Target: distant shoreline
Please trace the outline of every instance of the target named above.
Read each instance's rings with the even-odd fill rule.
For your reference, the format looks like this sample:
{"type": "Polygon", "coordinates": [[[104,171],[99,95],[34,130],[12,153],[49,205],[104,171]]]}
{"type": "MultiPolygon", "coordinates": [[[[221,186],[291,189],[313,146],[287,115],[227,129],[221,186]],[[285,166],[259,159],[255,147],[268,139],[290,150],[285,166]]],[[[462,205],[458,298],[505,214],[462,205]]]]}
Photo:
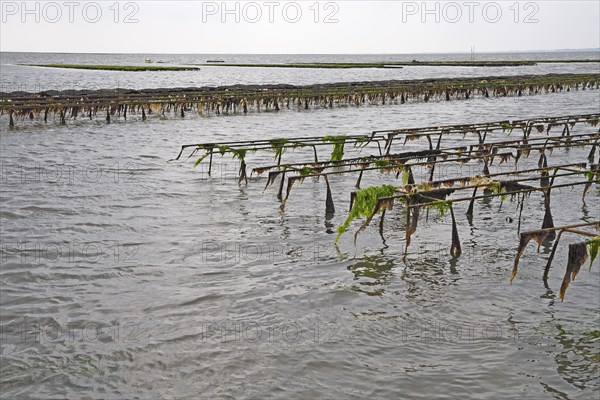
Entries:
{"type": "Polygon", "coordinates": [[[527,66],[533,66],[539,63],[600,63],[600,59],[575,59],[555,60],[496,60],[474,61],[393,61],[387,62],[383,61],[359,63],[259,63],[238,63],[212,62],[204,64],[193,64],[196,65],[221,66],[228,67],[244,67],[281,68],[312,68],[335,69],[360,68],[401,68],[405,66],[425,66],[478,67],[504,67],[527,66]]]}
{"type": "Polygon", "coordinates": [[[18,64],[18,65],[34,67],[58,68],[69,69],[98,70],[118,71],[139,72],[166,71],[198,71],[201,69],[197,67],[158,66],[137,66],[115,65],[108,65],[64,64],[18,64]]]}
{"type": "Polygon", "coordinates": [[[577,59],[559,60],[554,59],[550,60],[497,60],[475,61],[392,61],[363,62],[349,63],[336,62],[328,63],[228,63],[220,61],[214,61],[201,64],[193,64],[193,66],[120,65],[76,64],[17,64],[23,66],[38,67],[72,69],[141,72],[164,71],[200,71],[199,66],[251,68],[299,68],[322,69],[383,68],[401,68],[408,66],[473,67],[501,67],[534,66],[539,63],[600,63],[600,59],[577,59]]]}

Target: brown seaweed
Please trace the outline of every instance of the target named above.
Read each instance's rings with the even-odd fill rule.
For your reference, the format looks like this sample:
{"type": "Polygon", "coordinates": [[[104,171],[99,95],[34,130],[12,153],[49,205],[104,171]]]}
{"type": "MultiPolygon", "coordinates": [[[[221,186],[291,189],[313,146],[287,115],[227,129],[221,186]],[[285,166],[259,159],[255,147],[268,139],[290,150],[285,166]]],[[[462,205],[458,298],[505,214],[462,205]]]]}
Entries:
{"type": "Polygon", "coordinates": [[[459,257],[462,251],[460,241],[456,224],[456,221],[452,205],[450,206],[450,210],[452,221],[452,241],[451,248],[450,252],[453,257],[459,257]]]}
{"type": "Polygon", "coordinates": [[[581,267],[586,261],[588,257],[586,243],[584,242],[580,242],[578,243],[574,243],[569,245],[568,261],[566,271],[560,289],[559,296],[562,302],[564,301],[565,293],[571,281],[575,279],[581,267]]]}
{"type": "Polygon", "coordinates": [[[524,253],[527,245],[533,239],[538,245],[538,252],[541,245],[546,239],[548,236],[549,231],[535,230],[537,231],[530,231],[524,232],[520,234],[520,240],[515,259],[511,276],[510,283],[512,283],[517,273],[520,259],[524,253]]]}
{"type": "Polygon", "coordinates": [[[411,239],[412,235],[416,232],[417,227],[420,213],[420,206],[411,206],[411,201],[408,201],[409,206],[407,209],[407,221],[406,232],[405,239],[406,237],[405,252],[406,252],[411,243],[411,239]]]}
{"type": "Polygon", "coordinates": [[[472,222],[474,211],[474,207],[475,197],[477,194],[478,188],[476,187],[475,186],[471,200],[470,199],[468,209],[466,213],[469,224],[472,224],[472,222]]]}
{"type": "MultiPolygon", "coordinates": [[[[285,211],[285,207],[290,194],[292,188],[295,182],[299,180],[301,181],[305,178],[301,176],[295,176],[293,177],[289,177],[286,191],[286,195],[281,205],[280,204],[280,209],[283,213],[285,211]]],[[[283,183],[283,178],[282,181],[283,183]]]]}
{"type": "MultiPolygon", "coordinates": [[[[544,216],[543,220],[542,229],[553,228],[554,224],[550,204],[550,189],[543,190],[544,196],[544,216]]],[[[555,236],[555,231],[550,231],[548,237],[551,241],[555,236]]]]}
{"type": "Polygon", "coordinates": [[[278,176],[281,172],[279,171],[270,171],[268,177],[268,179],[266,185],[264,189],[265,190],[274,183],[274,182],[278,176]]]}

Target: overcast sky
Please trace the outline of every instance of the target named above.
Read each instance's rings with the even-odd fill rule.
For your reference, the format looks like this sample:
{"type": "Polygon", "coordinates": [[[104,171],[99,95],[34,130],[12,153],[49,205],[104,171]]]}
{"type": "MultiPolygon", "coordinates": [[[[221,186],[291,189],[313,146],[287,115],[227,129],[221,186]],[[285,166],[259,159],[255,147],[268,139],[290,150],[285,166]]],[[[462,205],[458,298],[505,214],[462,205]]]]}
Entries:
{"type": "Polygon", "coordinates": [[[600,1],[457,1],[453,2],[391,1],[227,1],[79,1],[31,2],[1,1],[2,18],[0,34],[1,51],[151,53],[396,53],[469,52],[472,45],[477,51],[544,50],[600,47],[600,1]]]}

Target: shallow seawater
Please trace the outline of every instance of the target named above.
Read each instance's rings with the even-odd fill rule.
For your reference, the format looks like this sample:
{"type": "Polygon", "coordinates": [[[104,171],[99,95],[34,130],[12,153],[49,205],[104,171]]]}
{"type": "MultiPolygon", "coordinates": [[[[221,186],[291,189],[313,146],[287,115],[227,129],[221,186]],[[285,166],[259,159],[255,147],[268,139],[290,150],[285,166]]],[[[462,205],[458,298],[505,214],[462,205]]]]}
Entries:
{"type": "MultiPolygon", "coordinates": [[[[450,255],[450,217],[432,214],[420,223],[403,263],[405,215],[400,207],[388,212],[382,238],[376,221],[359,236],[355,247],[352,237],[359,224],[355,222],[335,247],[335,229],[345,220],[355,176],[330,177],[336,209],[333,219],[325,217],[325,185],[310,179],[293,188],[284,213],[280,212],[276,184],[264,190],[267,176],[252,177],[247,185],[237,185],[237,163],[228,157],[216,158],[212,177],[208,178],[205,164],[194,169],[192,159],[172,163],[182,144],[243,139],[367,133],[373,130],[598,112],[600,104],[599,90],[513,98],[257,113],[236,116],[186,117],[110,123],[79,121],[68,125],[23,123],[10,131],[2,121],[1,257],[2,395],[8,398],[349,398],[590,398],[600,389],[599,260],[590,271],[585,265],[561,304],[557,294],[566,264],[567,244],[579,239],[568,235],[558,249],[547,287],[540,279],[550,248],[529,246],[513,285],[508,282],[518,242],[516,204],[496,200],[477,202],[472,226],[464,216],[467,204],[456,206],[463,255],[454,260],[450,255]]],[[[600,219],[600,194],[593,188],[582,202],[582,186],[553,192],[552,208],[555,225],[600,219]]],[[[543,199],[533,194],[525,203],[521,230],[540,228],[543,216],[543,199]]],[[[585,161],[589,148],[555,149],[549,161],[552,165],[585,161]]],[[[441,177],[477,174],[481,165],[464,164],[438,171],[441,177]]],[[[364,176],[362,186],[397,182],[394,176],[372,172],[364,176]]],[[[250,154],[249,167],[273,162],[271,153],[250,154]]],[[[309,153],[298,150],[284,153],[284,163],[307,157],[309,153]]],[[[598,127],[576,126],[574,133],[594,132],[598,127]]],[[[331,148],[322,145],[319,158],[327,158],[331,148]]],[[[407,150],[427,145],[419,141],[407,143],[407,150]]],[[[522,166],[538,163],[533,153],[522,166]]]]}
{"type": "MultiPolygon", "coordinates": [[[[121,88],[132,89],[211,86],[262,84],[287,84],[300,85],[337,82],[424,79],[447,77],[477,77],[519,75],[539,75],[557,73],[599,73],[600,63],[539,63],[535,65],[508,67],[440,67],[406,66],[402,68],[326,69],[277,68],[249,68],[210,66],[202,65],[208,60],[223,60],[229,63],[256,63],[363,62],[429,60],[450,60],[469,61],[469,56],[456,54],[448,55],[268,55],[148,55],[154,60],[163,63],[158,65],[199,65],[200,71],[154,72],[99,71],[38,67],[27,66],[27,64],[53,64],[144,65],[144,56],[137,54],[68,54],[12,53],[0,53],[2,72],[0,79],[0,92],[22,91],[35,92],[54,90],[87,90],[121,88]]],[[[476,61],[501,59],[520,60],[573,60],[600,59],[599,52],[578,52],[551,53],[477,54],[476,61]]]]}

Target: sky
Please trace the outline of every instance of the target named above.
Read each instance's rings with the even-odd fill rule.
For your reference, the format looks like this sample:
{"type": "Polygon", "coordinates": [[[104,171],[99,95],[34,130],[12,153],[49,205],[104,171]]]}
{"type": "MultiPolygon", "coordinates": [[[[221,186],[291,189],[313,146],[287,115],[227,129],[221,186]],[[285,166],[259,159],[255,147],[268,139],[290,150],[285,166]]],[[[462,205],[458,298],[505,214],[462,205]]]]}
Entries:
{"type": "Polygon", "coordinates": [[[479,52],[600,48],[600,1],[360,1],[117,1],[68,1],[1,1],[0,51],[37,52],[224,54],[377,54],[470,52],[472,46],[479,52]]]}

